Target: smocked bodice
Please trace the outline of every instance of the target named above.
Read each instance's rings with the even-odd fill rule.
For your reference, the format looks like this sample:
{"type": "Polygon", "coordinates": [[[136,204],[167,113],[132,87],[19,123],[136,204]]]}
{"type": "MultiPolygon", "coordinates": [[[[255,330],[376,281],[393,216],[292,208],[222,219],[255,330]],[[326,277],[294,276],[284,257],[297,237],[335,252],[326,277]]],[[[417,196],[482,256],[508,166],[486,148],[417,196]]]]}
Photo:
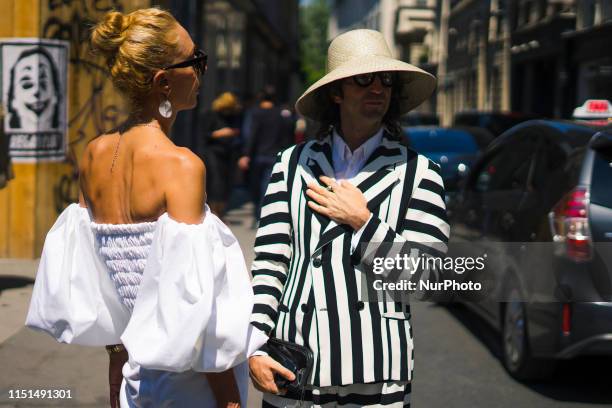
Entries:
{"type": "Polygon", "coordinates": [[[106,265],[110,277],[121,299],[122,303],[131,310],[133,309],[151,245],[156,222],[150,222],[131,224],[100,224],[92,222],[91,226],[96,239],[96,250],[106,265]]]}

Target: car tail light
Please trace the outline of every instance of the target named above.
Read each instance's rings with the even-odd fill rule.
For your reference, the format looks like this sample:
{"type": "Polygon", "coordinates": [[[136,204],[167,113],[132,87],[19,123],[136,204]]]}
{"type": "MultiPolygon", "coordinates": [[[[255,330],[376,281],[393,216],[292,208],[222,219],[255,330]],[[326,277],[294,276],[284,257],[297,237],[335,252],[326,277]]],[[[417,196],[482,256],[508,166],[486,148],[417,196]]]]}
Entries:
{"type": "Polygon", "coordinates": [[[566,303],[563,304],[562,313],[562,332],[564,336],[568,336],[571,332],[571,311],[570,304],[566,303]]]}
{"type": "Polygon", "coordinates": [[[586,261],[591,259],[592,255],[592,245],[588,219],[588,214],[589,192],[587,188],[578,187],[566,194],[562,199],[552,210],[549,214],[549,219],[553,241],[559,244],[561,248],[560,251],[574,261],[586,261]]]}

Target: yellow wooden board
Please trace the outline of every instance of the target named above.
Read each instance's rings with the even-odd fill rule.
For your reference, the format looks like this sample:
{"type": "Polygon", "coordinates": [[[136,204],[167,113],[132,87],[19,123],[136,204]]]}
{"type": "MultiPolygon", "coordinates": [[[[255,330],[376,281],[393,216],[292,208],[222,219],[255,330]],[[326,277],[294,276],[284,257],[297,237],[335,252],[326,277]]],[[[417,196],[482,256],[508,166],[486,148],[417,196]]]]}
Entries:
{"type": "MultiPolygon", "coordinates": [[[[68,68],[68,138],[67,160],[63,162],[22,163],[14,164],[15,178],[9,182],[7,187],[0,190],[0,257],[21,258],[35,258],[40,256],[45,237],[62,209],[71,202],[77,201],[78,163],[87,142],[98,135],[113,128],[126,119],[127,114],[121,97],[113,88],[108,76],[107,69],[102,61],[91,54],[87,39],[91,22],[99,21],[105,13],[87,5],[91,2],[62,2],[47,0],[3,0],[0,16],[0,38],[23,37],[38,37],[62,39],[70,42],[70,62],[68,68]]],[[[150,0],[118,0],[124,12],[150,6],[150,0]]],[[[167,6],[167,1],[156,1],[158,5],[167,6]]]]}

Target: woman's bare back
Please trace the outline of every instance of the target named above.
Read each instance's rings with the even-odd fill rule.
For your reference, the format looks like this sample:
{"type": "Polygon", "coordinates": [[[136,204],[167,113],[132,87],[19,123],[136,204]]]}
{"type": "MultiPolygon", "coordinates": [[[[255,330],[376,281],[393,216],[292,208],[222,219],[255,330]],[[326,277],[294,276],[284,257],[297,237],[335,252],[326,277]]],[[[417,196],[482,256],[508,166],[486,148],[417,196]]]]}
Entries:
{"type": "Polygon", "coordinates": [[[89,143],[84,153],[80,168],[80,185],[82,193],[81,205],[89,207],[96,222],[118,224],[154,221],[165,212],[178,221],[189,223],[197,223],[202,220],[205,197],[205,169],[201,160],[188,149],[178,147],[171,142],[160,129],[153,127],[135,126],[121,134],[117,132],[100,136],[89,143]]]}

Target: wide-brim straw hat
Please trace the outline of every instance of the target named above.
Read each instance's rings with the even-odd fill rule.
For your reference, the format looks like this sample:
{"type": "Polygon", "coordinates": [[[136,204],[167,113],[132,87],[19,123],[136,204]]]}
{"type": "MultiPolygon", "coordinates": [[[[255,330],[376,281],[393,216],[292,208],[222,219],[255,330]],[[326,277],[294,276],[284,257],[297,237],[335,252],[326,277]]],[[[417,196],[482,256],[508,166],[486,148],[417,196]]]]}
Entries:
{"type": "Polygon", "coordinates": [[[326,75],[309,87],[296,102],[296,110],[304,116],[319,122],[323,116],[322,109],[327,109],[329,104],[322,104],[318,94],[323,90],[326,85],[338,80],[356,75],[375,72],[392,71],[397,72],[402,85],[401,92],[398,97],[400,114],[406,113],[418,106],[430,97],[436,86],[436,78],[427,72],[415,66],[393,58],[392,54],[381,33],[375,30],[363,29],[358,29],[343,33],[335,38],[329,46],[327,60],[326,75]]]}

